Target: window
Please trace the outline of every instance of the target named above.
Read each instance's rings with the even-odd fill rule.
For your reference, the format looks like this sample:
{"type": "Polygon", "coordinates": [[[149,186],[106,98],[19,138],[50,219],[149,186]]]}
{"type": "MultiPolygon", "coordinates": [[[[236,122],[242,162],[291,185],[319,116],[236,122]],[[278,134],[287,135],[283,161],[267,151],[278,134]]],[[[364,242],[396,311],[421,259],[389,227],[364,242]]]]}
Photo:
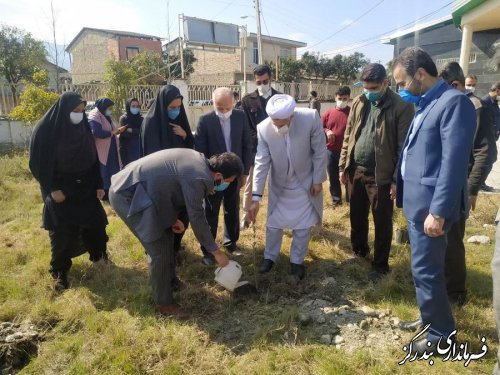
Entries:
{"type": "MultiPolygon", "coordinates": [[[[448,63],[451,62],[459,62],[460,58],[458,57],[455,57],[451,58],[446,58],[436,59],[436,65],[439,71],[441,69],[448,63]]],[[[470,64],[478,62],[477,61],[477,56],[476,52],[471,52],[469,56],[469,62],[470,64]]]]}
{"type": "Polygon", "coordinates": [[[292,53],[291,49],[287,48],[281,48],[280,51],[280,58],[283,59],[290,59],[292,57],[292,53]]]}
{"type": "Polygon", "coordinates": [[[258,64],[259,59],[258,56],[258,44],[257,42],[253,42],[253,54],[252,61],[254,64],[258,64]]]}
{"type": "Polygon", "coordinates": [[[126,47],[126,59],[129,60],[130,60],[138,54],[139,54],[139,48],[137,47],[126,47]]]}

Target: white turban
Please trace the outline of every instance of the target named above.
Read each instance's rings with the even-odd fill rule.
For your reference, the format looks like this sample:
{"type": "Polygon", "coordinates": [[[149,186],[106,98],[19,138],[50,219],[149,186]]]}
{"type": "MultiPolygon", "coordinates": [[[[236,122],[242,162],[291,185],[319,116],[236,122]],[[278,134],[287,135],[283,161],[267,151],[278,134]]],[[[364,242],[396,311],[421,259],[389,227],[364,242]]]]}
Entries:
{"type": "Polygon", "coordinates": [[[266,106],[266,111],[271,119],[285,119],[290,118],[293,114],[296,104],[295,100],[291,96],[284,94],[278,94],[271,96],[266,106]]]}

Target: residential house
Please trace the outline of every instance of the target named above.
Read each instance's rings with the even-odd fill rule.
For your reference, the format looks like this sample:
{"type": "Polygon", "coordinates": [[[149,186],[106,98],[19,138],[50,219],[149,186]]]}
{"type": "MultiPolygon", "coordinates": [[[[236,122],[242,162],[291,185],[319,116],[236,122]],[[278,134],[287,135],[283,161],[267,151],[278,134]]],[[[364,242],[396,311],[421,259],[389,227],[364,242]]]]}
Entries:
{"type": "MultiPolygon", "coordinates": [[[[187,48],[193,51],[196,60],[193,66],[195,71],[190,76],[190,83],[195,84],[208,84],[227,85],[234,84],[243,79],[243,65],[245,59],[246,65],[247,79],[253,79],[252,74],[253,68],[258,65],[258,58],[257,35],[251,32],[246,38],[246,42],[240,37],[240,46],[246,46],[246,54],[244,53],[245,48],[238,48],[220,47],[213,45],[188,45],[187,48]]],[[[297,48],[307,47],[307,43],[266,35],[262,35],[262,47],[263,61],[269,61],[276,62],[278,57],[284,59],[286,58],[297,59],[297,48]]],[[[165,52],[171,54],[178,54],[180,46],[178,38],[162,46],[165,52]]]]}
{"type": "Polygon", "coordinates": [[[162,53],[161,41],[160,37],[132,32],[90,28],[84,27],[69,44],[66,50],[71,55],[71,68],[72,82],[76,84],[94,82],[100,82],[104,81],[105,67],[104,63],[110,59],[125,61],[130,60],[139,53],[143,51],[151,51],[162,53]]]}

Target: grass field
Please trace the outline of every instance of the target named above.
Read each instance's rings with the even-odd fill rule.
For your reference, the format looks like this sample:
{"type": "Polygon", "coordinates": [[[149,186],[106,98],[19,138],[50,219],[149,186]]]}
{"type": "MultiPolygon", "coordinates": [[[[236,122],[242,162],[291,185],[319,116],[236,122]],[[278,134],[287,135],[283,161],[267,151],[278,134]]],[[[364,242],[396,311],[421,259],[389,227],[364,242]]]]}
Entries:
{"type": "MultiPolygon", "coordinates": [[[[70,274],[71,289],[61,294],[54,293],[48,270],[50,255],[48,235],[40,226],[42,206],[38,186],[28,171],[26,154],[13,154],[0,157],[0,321],[30,321],[43,329],[44,333],[38,352],[20,373],[27,374],[352,374],[490,374],[494,366],[497,341],[492,306],[492,286],[490,264],[494,246],[494,228],[485,228],[482,224],[493,224],[500,198],[493,195],[480,195],[478,207],[469,220],[466,235],[487,234],[492,240],[492,245],[467,245],[469,303],[454,311],[460,341],[469,341],[477,352],[481,336],[486,336],[489,352],[484,358],[465,367],[462,362],[436,362],[432,367],[425,361],[397,365],[405,355],[401,347],[389,341],[384,345],[367,345],[353,352],[322,344],[310,326],[301,326],[296,319],[300,309],[299,299],[309,296],[325,296],[339,303],[349,300],[378,309],[389,309],[402,320],[412,319],[418,316],[409,266],[409,245],[393,245],[390,262],[393,272],[374,286],[368,282],[369,263],[359,260],[343,262],[353,257],[349,249],[349,215],[346,206],[339,209],[326,208],[323,229],[314,233],[306,263],[308,276],[296,287],[287,282],[289,268],[287,256],[283,256],[268,277],[259,279],[259,295],[236,299],[213,282],[213,270],[201,264],[199,247],[190,230],[185,238],[185,261],[178,274],[189,286],[178,295],[181,304],[192,311],[192,319],[184,322],[156,317],[149,287],[146,260],[141,246],[109,206],[105,206],[109,217],[109,254],[116,266],[92,265],[85,255],[75,259],[70,274]],[[321,283],[328,276],[337,280],[334,289],[321,283]]],[[[250,280],[255,280],[252,230],[243,231],[240,243],[246,254],[238,261],[244,266],[244,275],[250,280]]],[[[256,259],[259,264],[263,250],[265,210],[260,212],[256,235],[256,259]]],[[[291,239],[286,236],[282,254],[287,255],[291,239]]],[[[407,343],[413,334],[400,332],[407,343]]]]}

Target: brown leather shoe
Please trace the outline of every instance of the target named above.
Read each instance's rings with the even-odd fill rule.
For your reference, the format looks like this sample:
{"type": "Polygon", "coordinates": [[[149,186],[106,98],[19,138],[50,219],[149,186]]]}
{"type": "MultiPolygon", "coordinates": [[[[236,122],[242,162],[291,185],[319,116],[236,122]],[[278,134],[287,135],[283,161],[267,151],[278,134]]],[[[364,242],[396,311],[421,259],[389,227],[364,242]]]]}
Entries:
{"type": "Polygon", "coordinates": [[[186,310],[182,309],[179,305],[175,304],[169,304],[167,305],[157,305],[156,307],[156,311],[160,314],[166,317],[173,317],[181,320],[185,320],[189,318],[189,314],[186,310]]]}

